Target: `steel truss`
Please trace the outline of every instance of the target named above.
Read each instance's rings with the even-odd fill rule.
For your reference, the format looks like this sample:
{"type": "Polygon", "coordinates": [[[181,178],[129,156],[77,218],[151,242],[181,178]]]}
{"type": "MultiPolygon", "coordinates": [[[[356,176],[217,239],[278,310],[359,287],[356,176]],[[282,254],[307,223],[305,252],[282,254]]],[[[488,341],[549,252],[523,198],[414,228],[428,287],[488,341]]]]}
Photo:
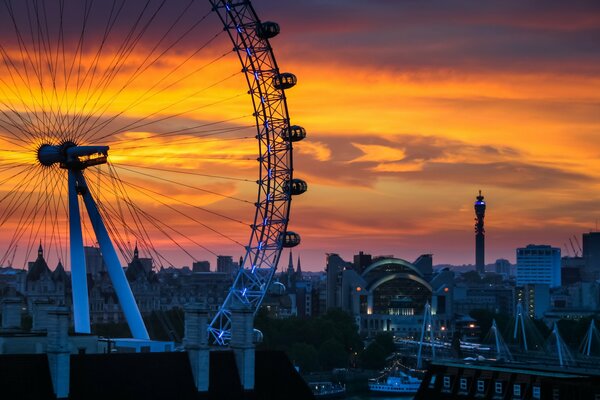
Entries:
{"type": "Polygon", "coordinates": [[[288,138],[290,123],[284,89],[276,87],[275,80],[280,74],[269,40],[260,36],[261,23],[254,9],[249,1],[221,1],[209,0],[227,30],[238,56],[245,74],[253,104],[259,150],[259,178],[256,182],[259,186],[255,217],[250,238],[242,264],[239,269],[227,297],[209,326],[209,331],[215,343],[221,345],[227,344],[230,338],[230,308],[236,302],[247,305],[256,313],[271,282],[279,260],[289,219],[291,196],[290,183],[293,177],[292,158],[292,142],[288,138]]]}

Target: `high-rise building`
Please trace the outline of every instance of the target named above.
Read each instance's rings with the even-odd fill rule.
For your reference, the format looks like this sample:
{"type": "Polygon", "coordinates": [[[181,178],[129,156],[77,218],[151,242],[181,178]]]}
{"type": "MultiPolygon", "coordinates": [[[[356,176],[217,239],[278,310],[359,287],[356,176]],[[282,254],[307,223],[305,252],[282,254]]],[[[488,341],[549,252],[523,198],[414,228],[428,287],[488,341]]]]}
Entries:
{"type": "Polygon", "coordinates": [[[343,270],[351,264],[345,261],[337,254],[327,254],[326,263],[326,309],[338,308],[341,307],[341,279],[343,270]]]}
{"type": "Polygon", "coordinates": [[[353,262],[353,266],[357,273],[360,274],[363,272],[366,267],[372,263],[372,257],[370,254],[366,254],[362,251],[360,251],[359,254],[354,255],[353,262]]]}
{"type": "Polygon", "coordinates": [[[483,196],[480,190],[478,195],[474,204],[474,208],[476,216],[475,221],[476,221],[475,226],[475,264],[477,272],[481,274],[485,273],[485,239],[484,220],[486,208],[486,204],[483,196]]]}
{"type": "Polygon", "coordinates": [[[498,274],[504,275],[508,277],[511,273],[511,265],[509,261],[505,259],[497,259],[495,262],[495,272],[498,274]]]}
{"type": "Polygon", "coordinates": [[[238,266],[233,260],[233,256],[228,256],[220,255],[218,256],[217,257],[217,272],[227,273],[232,274],[235,272],[237,266],[238,266]]]}
{"type": "Polygon", "coordinates": [[[531,245],[524,248],[518,248],[516,252],[517,263],[516,282],[517,286],[521,286],[531,284],[546,284],[550,287],[557,287],[561,285],[561,249],[546,245],[531,245]]]}
{"type": "Polygon", "coordinates": [[[84,253],[87,273],[94,275],[103,271],[106,271],[106,267],[102,256],[99,247],[91,246],[84,246],[84,253]]]}
{"type": "Polygon", "coordinates": [[[585,265],[582,275],[585,281],[591,282],[600,279],[600,232],[591,232],[583,234],[583,244],[582,253],[585,265]]]}
{"type": "Polygon", "coordinates": [[[517,304],[521,303],[523,310],[530,318],[541,319],[550,307],[550,294],[549,285],[545,284],[527,284],[523,286],[517,286],[515,290],[517,304]]]}

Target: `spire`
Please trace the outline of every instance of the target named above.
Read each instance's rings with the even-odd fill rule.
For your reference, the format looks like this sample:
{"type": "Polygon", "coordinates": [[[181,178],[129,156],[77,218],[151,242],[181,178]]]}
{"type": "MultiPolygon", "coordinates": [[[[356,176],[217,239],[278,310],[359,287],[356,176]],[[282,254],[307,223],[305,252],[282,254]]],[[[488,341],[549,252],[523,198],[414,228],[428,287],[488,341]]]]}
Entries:
{"type": "Polygon", "coordinates": [[[292,272],[294,271],[293,260],[292,251],[290,250],[289,256],[288,269],[288,273],[292,272]]]}
{"type": "Polygon", "coordinates": [[[300,278],[302,274],[301,265],[300,256],[298,256],[297,262],[297,266],[296,273],[300,278]]]}
{"type": "Polygon", "coordinates": [[[43,249],[42,244],[40,239],[40,242],[38,250],[38,258],[43,258],[43,249]]]}
{"type": "Polygon", "coordinates": [[[135,259],[139,258],[139,253],[137,245],[137,242],[136,242],[134,250],[133,258],[135,259]]]}

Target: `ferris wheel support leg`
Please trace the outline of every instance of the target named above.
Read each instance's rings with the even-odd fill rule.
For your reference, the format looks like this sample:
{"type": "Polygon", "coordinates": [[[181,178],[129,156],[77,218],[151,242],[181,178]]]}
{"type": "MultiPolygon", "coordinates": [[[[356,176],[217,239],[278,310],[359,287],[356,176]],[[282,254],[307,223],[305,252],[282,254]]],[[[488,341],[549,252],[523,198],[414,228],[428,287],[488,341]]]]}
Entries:
{"type": "Polygon", "coordinates": [[[99,212],[96,204],[89,191],[84,177],[81,172],[75,171],[77,182],[82,190],[83,199],[97,239],[99,243],[101,252],[114,288],[133,337],[137,339],[144,339],[149,340],[149,336],[146,328],[123,270],[121,266],[110,237],[99,212]]]}
{"type": "Polygon", "coordinates": [[[90,327],[89,305],[86,266],[83,245],[79,205],[77,195],[76,179],[74,171],[68,171],[68,178],[69,218],[70,240],[71,274],[72,284],[74,315],[74,326],[75,332],[88,334],[91,332],[90,327]]]}

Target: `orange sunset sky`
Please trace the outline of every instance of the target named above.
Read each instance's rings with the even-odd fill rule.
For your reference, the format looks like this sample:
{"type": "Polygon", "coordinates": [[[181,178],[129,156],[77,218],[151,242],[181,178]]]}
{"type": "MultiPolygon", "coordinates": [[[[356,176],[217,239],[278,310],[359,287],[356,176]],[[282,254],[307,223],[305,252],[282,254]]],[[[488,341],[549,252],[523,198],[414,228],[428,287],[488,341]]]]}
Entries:
{"type": "MultiPolygon", "coordinates": [[[[295,73],[300,83],[286,92],[292,123],[306,127],[309,136],[294,147],[294,175],[309,182],[309,192],[293,199],[290,229],[302,235],[302,245],[294,250],[305,270],[322,270],[326,253],[335,252],[348,259],[360,250],[413,260],[422,253],[434,253],[434,263],[474,263],[473,201],[480,188],[486,199],[486,263],[505,257],[514,262],[515,248],[533,243],[564,247],[571,236],[596,229],[600,196],[600,6],[594,2],[455,1],[291,1],[255,0],[254,5],[261,19],[279,22],[282,34],[271,40],[281,70],[295,73]]],[[[132,221],[121,231],[124,259],[136,241],[143,243],[145,255],[158,259],[151,247],[168,259],[163,265],[191,265],[193,259],[209,259],[214,266],[214,254],[242,255],[256,196],[256,147],[250,101],[236,58],[214,15],[172,49],[167,49],[168,38],[177,38],[177,32],[167,30],[178,11],[169,11],[132,49],[121,70],[114,70],[111,58],[94,58],[109,10],[97,10],[97,23],[90,23],[83,51],[77,51],[78,27],[65,28],[62,42],[50,23],[50,43],[64,43],[66,49],[24,53],[17,39],[3,39],[0,57],[0,106],[6,113],[0,120],[0,196],[0,255],[5,266],[12,257],[17,268],[34,257],[31,248],[43,241],[52,261],[66,260],[65,174],[39,171],[34,152],[41,143],[57,139],[55,132],[74,128],[39,117],[43,109],[60,116],[102,110],[101,122],[113,115],[119,117],[94,131],[89,124],[87,139],[111,146],[109,158],[126,184],[127,198],[155,219],[138,238],[132,221]],[[11,124],[10,114],[32,114],[31,125],[43,133],[30,140],[11,124]],[[94,71],[99,78],[66,79],[71,60],[83,71],[94,71]],[[52,60],[58,71],[56,97],[39,88],[52,87],[53,75],[43,60],[52,60]],[[98,87],[104,76],[112,76],[97,96],[86,87],[98,87]],[[150,64],[145,55],[164,50],[159,62],[150,64]],[[48,222],[41,210],[54,214],[54,222],[48,222]],[[217,227],[223,236],[212,233],[203,226],[217,227]],[[50,198],[46,205],[35,201],[45,196],[50,198]],[[185,173],[189,172],[228,178],[222,179],[185,173]],[[42,78],[35,78],[35,70],[45,71],[42,78]],[[167,32],[167,40],[160,42],[160,32],[167,32]]],[[[85,172],[114,220],[124,219],[107,165],[85,172]]],[[[126,27],[118,22],[106,41],[106,53],[117,54],[126,27]]],[[[0,37],[16,37],[4,9],[0,37]]],[[[208,11],[208,2],[197,1],[199,17],[208,11]]],[[[92,245],[94,240],[84,222],[85,242],[92,245]]],[[[180,33],[194,21],[177,22],[180,33]]],[[[36,39],[23,42],[35,50],[36,39]]],[[[188,2],[176,1],[182,11],[188,2]]]]}

